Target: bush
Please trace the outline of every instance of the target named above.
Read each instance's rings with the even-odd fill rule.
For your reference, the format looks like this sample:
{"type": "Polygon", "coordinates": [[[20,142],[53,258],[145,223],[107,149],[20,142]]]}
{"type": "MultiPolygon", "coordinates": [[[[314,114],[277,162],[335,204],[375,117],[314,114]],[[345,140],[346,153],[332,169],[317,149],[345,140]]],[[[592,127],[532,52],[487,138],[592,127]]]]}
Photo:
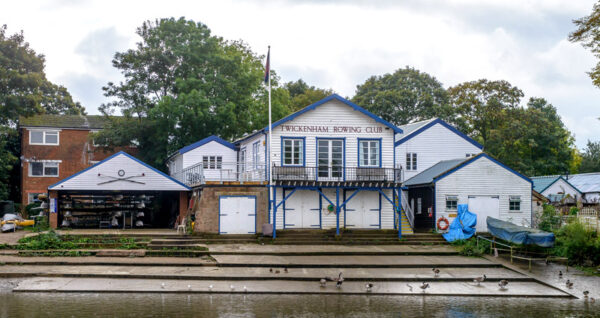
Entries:
{"type": "Polygon", "coordinates": [[[569,258],[569,262],[573,264],[588,266],[600,265],[600,239],[596,232],[588,230],[580,223],[576,221],[564,226],[555,232],[556,239],[555,246],[553,249],[553,254],[563,257],[569,258]]]}
{"type": "Polygon", "coordinates": [[[569,215],[574,215],[576,216],[579,211],[580,210],[576,207],[571,207],[569,211],[569,215]]]}
{"type": "Polygon", "coordinates": [[[541,230],[550,232],[554,229],[558,228],[560,226],[561,218],[560,214],[557,211],[555,207],[551,205],[546,204],[543,206],[543,210],[538,227],[541,230]]]}
{"type": "Polygon", "coordinates": [[[471,238],[467,240],[458,240],[451,243],[452,245],[456,247],[460,255],[467,256],[475,256],[479,257],[486,253],[489,253],[491,249],[491,243],[483,240],[479,242],[479,247],[477,244],[477,238],[471,238]]]}

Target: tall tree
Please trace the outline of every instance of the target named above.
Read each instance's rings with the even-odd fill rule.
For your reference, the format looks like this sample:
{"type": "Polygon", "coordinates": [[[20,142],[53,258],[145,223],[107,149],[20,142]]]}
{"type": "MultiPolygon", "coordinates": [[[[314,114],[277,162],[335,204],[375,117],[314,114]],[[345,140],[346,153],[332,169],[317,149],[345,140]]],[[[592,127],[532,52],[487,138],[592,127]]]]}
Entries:
{"type": "Polygon", "coordinates": [[[428,74],[407,66],[403,69],[399,69],[392,74],[387,74],[380,76],[371,76],[362,84],[357,86],[357,91],[352,100],[377,115],[388,121],[397,125],[401,125],[416,121],[437,117],[447,120],[451,118],[452,111],[448,104],[448,94],[437,79],[428,74]]]}
{"type": "Polygon", "coordinates": [[[581,173],[596,172],[600,172],[600,141],[594,142],[588,140],[586,147],[581,155],[581,165],[579,171],[581,173]]]}
{"type": "Polygon", "coordinates": [[[493,129],[500,126],[506,116],[506,111],[517,108],[524,94],[521,90],[506,81],[489,81],[485,79],[479,79],[481,80],[462,83],[448,89],[451,104],[454,110],[455,116],[452,122],[458,126],[460,130],[468,134],[485,146],[491,134],[493,129]]]}
{"type": "MultiPolygon", "coordinates": [[[[97,136],[100,141],[105,140],[114,145],[126,144],[134,140],[138,143],[141,157],[157,166],[164,167],[164,158],[174,150],[213,134],[229,139],[240,137],[244,133],[263,126],[265,120],[260,116],[266,112],[266,102],[262,99],[266,92],[262,83],[264,72],[262,60],[241,41],[225,41],[220,37],[214,36],[206,25],[182,18],[170,18],[144,22],[137,32],[141,39],[136,48],[116,54],[112,64],[123,73],[125,81],[117,84],[109,83],[104,89],[106,96],[115,98],[114,102],[101,106],[102,111],[109,115],[119,108],[127,119],[135,121],[129,128],[119,124],[122,119],[117,119],[97,136]]],[[[274,97],[273,101],[274,117],[288,114],[286,96],[282,97],[278,89],[277,77],[273,75],[272,80],[274,97]]]]}
{"type": "MultiPolygon", "coordinates": [[[[596,3],[593,7],[592,11],[589,15],[573,21],[577,28],[576,30],[569,34],[569,40],[572,42],[580,42],[584,47],[589,49],[599,60],[600,58],[600,3],[596,3]]],[[[588,73],[595,86],[600,87],[600,63],[599,61],[593,69],[588,73]]]]}
{"type": "Polygon", "coordinates": [[[284,85],[284,88],[288,90],[290,98],[289,107],[292,112],[297,111],[326,97],[335,93],[330,89],[321,89],[314,86],[310,86],[300,78],[296,82],[289,82],[284,85]]]}
{"type": "Polygon", "coordinates": [[[7,36],[7,26],[3,25],[0,29],[0,200],[11,196],[14,201],[18,200],[18,158],[20,153],[19,138],[16,127],[19,116],[28,116],[45,113],[60,114],[82,114],[86,110],[78,103],[74,102],[66,88],[52,83],[47,79],[44,71],[45,65],[44,56],[35,52],[26,41],[22,32],[7,36]]]}

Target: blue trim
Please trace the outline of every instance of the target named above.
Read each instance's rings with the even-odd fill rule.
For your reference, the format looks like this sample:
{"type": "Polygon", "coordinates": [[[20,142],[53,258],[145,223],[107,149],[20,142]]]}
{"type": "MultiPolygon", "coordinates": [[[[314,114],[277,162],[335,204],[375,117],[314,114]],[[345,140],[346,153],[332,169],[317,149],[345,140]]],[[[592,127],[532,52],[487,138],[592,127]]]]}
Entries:
{"type": "MultiPolygon", "coordinates": [[[[348,227],[347,226],[346,219],[347,214],[346,201],[346,195],[347,189],[343,189],[342,202],[343,200],[342,207],[344,211],[344,218],[343,222],[344,224],[344,228],[348,227]]],[[[356,190],[355,192],[357,192],[356,190]]]]}
{"type": "Polygon", "coordinates": [[[318,193],[319,201],[319,228],[322,229],[322,198],[320,193],[318,193]]]}
{"type": "MultiPolygon", "coordinates": [[[[361,141],[378,141],[379,146],[379,150],[378,167],[382,168],[382,158],[383,160],[382,151],[382,146],[383,138],[357,138],[357,151],[358,167],[363,167],[361,164],[361,159],[360,155],[361,153],[361,149],[360,145],[361,141]]],[[[366,167],[375,167],[373,166],[363,166],[366,167]]],[[[394,150],[394,156],[395,154],[395,148],[394,150]]]]}
{"type": "MultiPolygon", "coordinates": [[[[355,104],[348,100],[343,98],[337,94],[333,94],[302,109],[271,124],[273,128],[275,128],[280,125],[286,122],[290,121],[303,114],[311,110],[315,109],[319,106],[328,102],[332,100],[337,100],[351,107],[355,110],[360,112],[376,121],[377,122],[390,128],[395,131],[393,132],[400,133],[404,132],[400,128],[390,123],[378,116],[355,104]]],[[[268,126],[263,130],[268,131],[269,127],[268,126]]]]}
{"type": "Polygon", "coordinates": [[[248,234],[256,234],[257,230],[257,201],[257,196],[255,195],[219,195],[218,210],[218,233],[221,234],[229,234],[226,232],[221,232],[220,227],[220,216],[221,218],[220,203],[222,198],[235,197],[241,197],[254,198],[255,205],[254,218],[254,232],[248,232],[248,234]]]}
{"type": "Polygon", "coordinates": [[[435,182],[432,190],[433,194],[433,205],[432,209],[433,219],[433,229],[435,230],[437,227],[436,216],[437,218],[437,212],[436,207],[437,209],[436,198],[436,189],[435,182]]]}
{"type": "Polygon", "coordinates": [[[558,176],[556,179],[542,190],[537,192],[541,194],[543,192],[555,183],[560,179],[561,179],[571,186],[574,189],[581,195],[583,195],[583,192],[582,192],[573,185],[567,180],[561,176],[558,176]]]}
{"type": "MultiPolygon", "coordinates": [[[[318,144],[319,140],[342,140],[343,142],[343,164],[342,168],[343,176],[343,181],[346,181],[346,173],[345,175],[346,169],[346,137],[316,137],[315,140],[315,162],[317,171],[316,172],[316,180],[318,181],[319,178],[318,173],[319,175],[318,167],[319,169],[318,158],[318,144]]],[[[330,176],[329,178],[334,178],[330,176]]]]}
{"type": "MultiPolygon", "coordinates": [[[[381,194],[380,192],[378,196],[379,204],[379,229],[381,229],[381,222],[382,206],[381,194]]],[[[392,203],[392,207],[394,210],[394,206],[392,203]]]]}
{"type": "Polygon", "coordinates": [[[263,134],[265,137],[264,143],[264,147],[265,151],[264,150],[265,164],[265,170],[266,180],[268,180],[270,179],[269,174],[269,169],[268,169],[270,162],[270,153],[267,153],[268,136],[267,134],[263,132],[263,134]]]}
{"type": "Polygon", "coordinates": [[[280,204],[282,203],[283,205],[283,229],[286,229],[286,206],[285,201],[286,203],[285,196],[285,188],[282,188],[282,198],[284,199],[280,204]]]}
{"type": "Polygon", "coordinates": [[[436,124],[440,124],[472,144],[480,149],[483,149],[483,146],[474,140],[439,118],[429,123],[414,131],[407,136],[398,140],[395,144],[396,147],[411,139],[436,124]]]}
{"type": "MultiPolygon", "coordinates": [[[[175,179],[167,175],[161,171],[149,165],[127,153],[123,151],[120,151],[116,153],[95,164],[76,173],[56,183],[49,186],[48,187],[49,190],[62,190],[60,189],[50,189],[57,186],[64,182],[65,182],[77,176],[110,160],[122,154],[138,163],[139,163],[155,172],[180,185],[184,187],[189,191],[191,188],[175,179]]],[[[171,191],[178,191],[176,190],[168,190],[171,191]]]]}
{"type": "MultiPolygon", "coordinates": [[[[396,195],[398,195],[398,206],[395,207],[395,208],[398,212],[398,238],[400,239],[402,236],[402,197],[401,193],[397,193],[396,195]]],[[[393,190],[394,192],[397,190],[393,190]]]]}
{"type": "Polygon", "coordinates": [[[340,212],[339,199],[339,188],[340,187],[336,188],[336,207],[335,205],[336,211],[336,235],[339,235],[340,233],[339,228],[340,230],[339,216],[340,212]]]}
{"type": "MultiPolygon", "coordinates": [[[[280,150],[281,154],[280,163],[281,166],[294,167],[305,167],[306,165],[306,137],[298,137],[284,136],[280,136],[280,150]],[[283,156],[284,148],[283,143],[285,139],[299,140],[303,140],[303,156],[302,161],[303,161],[301,165],[288,164],[284,164],[284,154],[283,156]]],[[[292,160],[293,162],[293,157],[292,160]]]]}
{"type": "Polygon", "coordinates": [[[276,215],[277,211],[276,200],[276,188],[278,187],[273,187],[273,202],[272,200],[273,206],[273,236],[272,236],[274,240],[276,237],[276,222],[277,224],[276,215]]]}
{"type": "Polygon", "coordinates": [[[183,154],[201,146],[213,141],[217,142],[233,150],[236,150],[235,145],[215,135],[213,135],[208,137],[189,145],[184,147],[179,150],[179,154],[183,154]]]}
{"type": "Polygon", "coordinates": [[[484,157],[499,165],[509,171],[527,181],[533,184],[533,181],[527,177],[514,170],[485,153],[481,153],[473,157],[472,157],[453,168],[439,175],[433,179],[433,184],[434,184],[447,176],[464,167],[484,157]]]}

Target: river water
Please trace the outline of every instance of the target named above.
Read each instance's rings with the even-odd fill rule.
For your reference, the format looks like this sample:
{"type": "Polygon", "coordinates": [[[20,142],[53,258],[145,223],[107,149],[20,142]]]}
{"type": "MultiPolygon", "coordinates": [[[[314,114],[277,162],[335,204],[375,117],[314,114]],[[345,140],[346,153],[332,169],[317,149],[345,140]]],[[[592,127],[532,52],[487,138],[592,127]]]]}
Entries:
{"type": "Polygon", "coordinates": [[[2,292],[0,296],[0,318],[27,317],[458,317],[462,318],[467,317],[600,317],[600,301],[592,303],[581,300],[526,298],[444,297],[430,296],[358,296],[336,295],[257,295],[159,294],[89,294],[67,293],[18,293],[2,292]]]}

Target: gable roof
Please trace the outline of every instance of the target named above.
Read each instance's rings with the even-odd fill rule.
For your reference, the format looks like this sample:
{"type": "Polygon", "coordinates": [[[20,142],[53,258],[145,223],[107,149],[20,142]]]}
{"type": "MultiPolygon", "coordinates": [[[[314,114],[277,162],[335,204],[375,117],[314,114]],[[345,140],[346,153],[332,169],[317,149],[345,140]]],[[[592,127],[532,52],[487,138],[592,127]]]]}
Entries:
{"type": "Polygon", "coordinates": [[[37,115],[26,117],[21,116],[19,119],[19,127],[40,127],[82,129],[103,129],[109,119],[102,115],[53,115],[45,114],[43,115],[37,115]]]}
{"type": "MultiPolygon", "coordinates": [[[[120,151],[95,164],[72,175],[48,187],[48,190],[115,190],[113,187],[117,183],[108,183],[107,187],[90,181],[103,177],[101,173],[97,172],[100,167],[106,165],[114,160],[120,160],[118,167],[123,167],[123,164],[128,162],[133,163],[134,168],[142,172],[141,176],[152,178],[154,185],[145,182],[141,185],[138,183],[125,184],[134,186],[129,188],[121,184],[116,190],[131,191],[189,191],[191,188],[151,166],[123,151],[120,151]]],[[[109,181],[116,177],[108,175],[109,179],[103,179],[103,181],[109,181]]],[[[130,174],[130,171],[125,172],[130,174]]]]}
{"type": "Polygon", "coordinates": [[[189,145],[182,148],[178,151],[179,154],[183,154],[197,148],[213,141],[214,141],[233,150],[236,150],[235,145],[215,135],[213,135],[208,137],[189,145]]]}
{"type": "Polygon", "coordinates": [[[541,194],[542,193],[552,185],[558,181],[558,180],[562,180],[568,184],[576,190],[577,192],[582,193],[579,189],[570,182],[563,177],[558,175],[553,175],[549,176],[544,176],[530,177],[533,182],[534,186],[534,190],[540,193],[541,194]]]}
{"type": "Polygon", "coordinates": [[[586,173],[571,175],[569,175],[567,181],[581,192],[584,193],[596,192],[600,192],[600,172],[595,172],[591,173],[586,173]]]}
{"type": "Polygon", "coordinates": [[[416,185],[420,185],[436,183],[447,176],[468,165],[482,158],[486,158],[499,165],[505,169],[530,183],[534,184],[529,178],[512,169],[485,153],[481,153],[473,157],[466,159],[457,159],[441,161],[431,167],[416,175],[403,183],[407,186],[416,185]]]}
{"type": "Polygon", "coordinates": [[[415,137],[429,128],[437,124],[440,124],[475,146],[480,149],[483,149],[483,146],[457,129],[441,119],[437,118],[427,120],[410,124],[405,125],[400,127],[405,131],[404,135],[397,141],[396,140],[395,146],[398,146],[411,139],[415,137]]]}

